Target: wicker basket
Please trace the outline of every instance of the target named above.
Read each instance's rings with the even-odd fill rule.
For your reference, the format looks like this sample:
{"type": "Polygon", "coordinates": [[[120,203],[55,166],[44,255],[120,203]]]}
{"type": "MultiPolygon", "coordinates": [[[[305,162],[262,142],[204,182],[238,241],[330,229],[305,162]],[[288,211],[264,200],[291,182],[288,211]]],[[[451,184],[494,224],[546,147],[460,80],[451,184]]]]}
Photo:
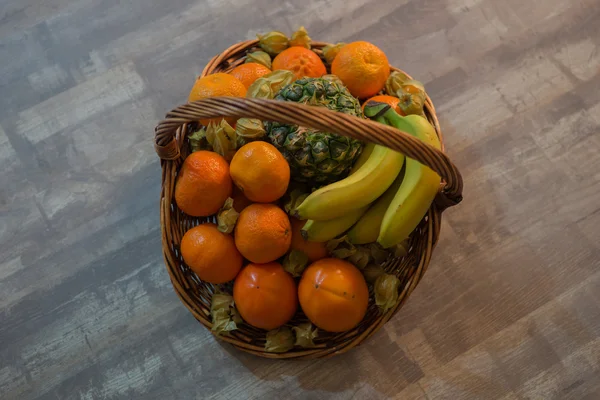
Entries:
{"type": "MultiPolygon", "coordinates": [[[[179,250],[180,241],[186,231],[197,224],[216,220],[213,218],[194,218],[183,213],[175,204],[174,195],[176,176],[183,161],[190,151],[185,138],[199,119],[221,116],[248,117],[296,124],[340,134],[390,147],[429,166],[442,176],[442,185],[434,203],[419,226],[411,236],[409,250],[406,256],[389,260],[384,266],[386,272],[395,274],[401,281],[401,291],[396,305],[385,313],[381,313],[371,297],[367,314],[361,323],[352,330],[341,333],[320,332],[315,342],[318,347],[310,349],[294,349],[285,353],[269,353],[264,351],[266,331],[244,324],[228,334],[216,336],[239,349],[262,357],[282,359],[305,359],[325,357],[345,352],[358,345],[376,332],[402,307],[425,273],[439,236],[442,210],[459,203],[462,198],[462,179],[460,173],[445,154],[396,129],[364,119],[292,102],[244,98],[221,97],[207,99],[179,106],[167,114],[166,118],[155,128],[155,150],[161,159],[162,179],[160,214],[164,259],[174,288],[181,300],[198,321],[207,328],[211,329],[210,305],[215,286],[201,281],[184,263],[179,250]]],[[[236,44],[211,60],[202,72],[202,76],[218,72],[227,72],[243,62],[247,52],[257,48],[257,39],[236,44]]],[[[433,105],[428,97],[425,112],[442,142],[442,136],[433,105]]],[[[300,309],[290,323],[307,321],[300,309]]],[[[313,43],[313,49],[318,55],[327,43],[313,43]]],[[[232,287],[220,287],[226,290],[232,287]]]]}

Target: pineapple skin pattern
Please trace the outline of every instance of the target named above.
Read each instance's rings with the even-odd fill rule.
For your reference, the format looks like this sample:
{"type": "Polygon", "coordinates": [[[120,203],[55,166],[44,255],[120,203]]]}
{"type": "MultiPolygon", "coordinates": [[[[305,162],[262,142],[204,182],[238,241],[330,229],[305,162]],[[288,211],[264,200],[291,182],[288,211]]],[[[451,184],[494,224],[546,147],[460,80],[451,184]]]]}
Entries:
{"type": "MultiPolygon", "coordinates": [[[[309,182],[320,185],[331,183],[345,177],[362,151],[363,143],[355,139],[335,134],[289,124],[267,121],[265,127],[269,141],[282,153],[290,165],[292,179],[301,182],[309,182]]],[[[273,99],[283,101],[292,101],[309,105],[326,107],[330,110],[364,118],[359,101],[351,95],[346,88],[338,83],[321,78],[302,78],[282,88],[273,99]]]]}

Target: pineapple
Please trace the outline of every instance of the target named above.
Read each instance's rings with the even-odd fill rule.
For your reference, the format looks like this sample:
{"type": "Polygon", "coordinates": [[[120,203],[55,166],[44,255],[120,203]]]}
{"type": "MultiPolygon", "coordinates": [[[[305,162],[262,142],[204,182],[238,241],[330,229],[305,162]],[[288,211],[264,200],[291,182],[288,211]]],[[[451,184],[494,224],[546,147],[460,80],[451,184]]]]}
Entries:
{"type": "MultiPolygon", "coordinates": [[[[330,183],[341,179],[346,176],[354,162],[358,157],[362,149],[363,144],[358,140],[335,134],[297,126],[267,121],[265,127],[269,141],[280,150],[290,165],[292,179],[301,182],[309,182],[320,185],[330,183]]],[[[321,78],[303,78],[284,87],[275,95],[276,100],[297,102],[317,106],[324,106],[332,110],[363,118],[363,114],[358,100],[352,96],[345,87],[336,82],[321,78]]]]}

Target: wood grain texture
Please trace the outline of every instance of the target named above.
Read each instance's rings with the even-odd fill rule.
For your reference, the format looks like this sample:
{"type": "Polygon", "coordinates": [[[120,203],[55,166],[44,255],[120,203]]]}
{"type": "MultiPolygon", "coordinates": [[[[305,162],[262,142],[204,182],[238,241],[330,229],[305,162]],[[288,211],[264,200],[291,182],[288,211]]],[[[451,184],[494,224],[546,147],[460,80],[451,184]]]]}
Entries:
{"type": "Polygon", "coordinates": [[[349,1],[199,0],[144,1],[90,0],[7,0],[0,2],[0,326],[0,399],[224,399],[229,398],[354,399],[600,399],[600,0],[526,2],[521,0],[353,0],[349,1]],[[347,354],[327,360],[308,362],[269,361],[243,354],[215,340],[182,306],[172,288],[161,257],[157,199],[160,188],[160,168],[153,147],[153,128],[164,113],[185,100],[192,81],[211,57],[231,44],[270,29],[289,31],[303,24],[315,39],[330,41],[371,40],[387,52],[391,62],[424,81],[439,114],[448,152],[465,177],[464,202],[444,214],[441,239],[428,272],[401,312],[368,342],[347,354]]]}

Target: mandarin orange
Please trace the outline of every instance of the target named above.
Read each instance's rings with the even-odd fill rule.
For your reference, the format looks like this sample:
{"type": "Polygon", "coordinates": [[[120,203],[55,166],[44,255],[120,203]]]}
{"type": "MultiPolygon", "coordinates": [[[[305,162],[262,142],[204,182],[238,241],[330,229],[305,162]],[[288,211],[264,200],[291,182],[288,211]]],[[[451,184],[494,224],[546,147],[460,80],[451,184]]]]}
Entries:
{"type": "Polygon", "coordinates": [[[390,67],[387,57],[383,51],[376,46],[368,42],[358,41],[343,46],[333,61],[331,68],[332,74],[337,75],[348,89],[353,96],[360,98],[367,98],[375,95],[382,90],[390,73],[390,67]]]}
{"type": "Polygon", "coordinates": [[[235,227],[235,243],[237,248],[244,257],[254,263],[265,263],[273,261],[284,255],[290,248],[292,235],[290,222],[286,213],[280,208],[273,204],[266,204],[256,203],[248,206],[241,211],[235,227]]]}
{"type": "Polygon", "coordinates": [[[310,264],[304,272],[299,284],[298,293],[300,305],[305,314],[314,325],[326,331],[333,332],[341,332],[354,328],[364,317],[368,308],[369,291],[365,280],[361,272],[353,265],[347,261],[335,258],[325,258],[310,264]]]}
{"type": "Polygon", "coordinates": [[[276,201],[286,193],[290,180],[290,168],[288,163],[282,154],[272,145],[266,142],[260,141],[255,141],[244,145],[238,150],[231,161],[230,168],[230,174],[236,186],[241,189],[245,197],[254,202],[268,203],[276,201]]]}
{"type": "Polygon", "coordinates": [[[230,176],[229,165],[223,157],[213,152],[204,150],[191,153],[185,160],[177,177],[175,189],[175,200],[178,207],[189,216],[204,217],[217,213],[232,192],[232,181],[230,176]]]}
{"type": "Polygon", "coordinates": [[[238,66],[233,69],[230,74],[241,81],[247,89],[257,79],[271,72],[269,68],[257,63],[246,63],[238,66]]]}
{"type": "MultiPolygon", "coordinates": [[[[246,93],[246,88],[240,80],[230,74],[224,73],[215,73],[197,79],[188,97],[188,101],[191,102],[206,98],[222,96],[231,97],[245,97],[246,93]]],[[[206,126],[211,122],[218,124],[224,118],[220,117],[208,119],[201,119],[200,123],[206,126]]],[[[229,117],[225,117],[226,122],[233,126],[238,118],[229,117]]]]}
{"type": "Polygon", "coordinates": [[[272,65],[273,70],[287,70],[292,71],[297,79],[308,77],[318,78],[326,74],[327,72],[325,65],[316,53],[306,48],[294,46],[287,49],[278,54],[274,59],[272,65]]]}
{"type": "Polygon", "coordinates": [[[202,280],[210,283],[217,284],[224,283],[234,279],[242,267],[243,259],[236,247],[232,236],[220,232],[215,224],[208,223],[199,225],[187,231],[182,238],[180,247],[182,256],[185,262],[196,274],[202,280]]]}
{"type": "Polygon", "coordinates": [[[278,328],[290,320],[296,312],[298,303],[297,296],[297,288],[294,280],[283,268],[278,262],[273,262],[265,264],[250,264],[243,268],[234,282],[233,295],[237,309],[244,321],[255,327],[268,330],[278,328]]]}

